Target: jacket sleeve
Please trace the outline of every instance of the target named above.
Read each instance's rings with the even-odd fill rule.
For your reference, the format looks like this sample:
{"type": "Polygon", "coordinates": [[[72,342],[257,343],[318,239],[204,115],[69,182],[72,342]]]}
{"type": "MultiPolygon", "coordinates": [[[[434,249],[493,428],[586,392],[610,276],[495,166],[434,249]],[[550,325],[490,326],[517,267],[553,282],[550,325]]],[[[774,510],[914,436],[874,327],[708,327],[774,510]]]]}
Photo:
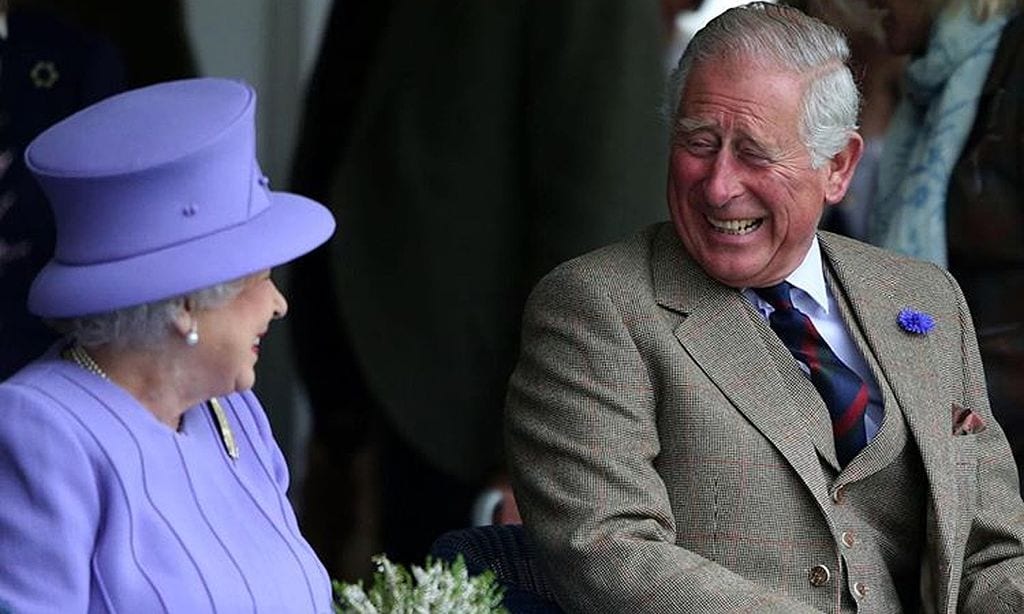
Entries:
{"type": "Polygon", "coordinates": [[[85,612],[90,600],[90,566],[100,509],[97,476],[71,418],[60,415],[64,409],[54,403],[43,401],[39,393],[8,384],[0,388],[0,611],[44,613],[85,612]]]}
{"type": "Polygon", "coordinates": [[[535,541],[560,603],[569,611],[658,612],[719,612],[748,611],[796,614],[817,611],[780,593],[773,592],[676,544],[677,529],[666,486],[653,463],[660,450],[654,387],[648,368],[632,337],[642,326],[658,326],[660,322],[633,322],[619,309],[594,271],[563,266],[544,279],[530,296],[525,317],[522,356],[510,382],[506,418],[506,434],[517,498],[529,536],[535,541]],[[642,374],[624,383],[616,374],[642,374]]]}
{"type": "Polygon", "coordinates": [[[1024,612],[1024,505],[1020,496],[1017,468],[1005,436],[991,413],[986,391],[983,369],[971,316],[963,295],[952,276],[946,273],[959,307],[962,338],[964,406],[981,414],[988,427],[976,435],[977,461],[977,512],[970,521],[964,557],[958,611],[963,613],[1024,612]]]}

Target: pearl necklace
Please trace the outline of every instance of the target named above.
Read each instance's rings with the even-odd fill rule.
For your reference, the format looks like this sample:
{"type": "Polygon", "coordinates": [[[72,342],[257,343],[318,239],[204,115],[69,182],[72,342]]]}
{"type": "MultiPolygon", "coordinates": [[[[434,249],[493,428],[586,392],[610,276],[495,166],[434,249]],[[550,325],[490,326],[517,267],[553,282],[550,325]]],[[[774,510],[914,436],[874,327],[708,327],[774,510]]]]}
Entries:
{"type": "Polygon", "coordinates": [[[108,376],[85,350],[80,344],[74,343],[65,348],[61,354],[62,358],[72,361],[84,369],[104,379],[110,380],[108,376]]]}

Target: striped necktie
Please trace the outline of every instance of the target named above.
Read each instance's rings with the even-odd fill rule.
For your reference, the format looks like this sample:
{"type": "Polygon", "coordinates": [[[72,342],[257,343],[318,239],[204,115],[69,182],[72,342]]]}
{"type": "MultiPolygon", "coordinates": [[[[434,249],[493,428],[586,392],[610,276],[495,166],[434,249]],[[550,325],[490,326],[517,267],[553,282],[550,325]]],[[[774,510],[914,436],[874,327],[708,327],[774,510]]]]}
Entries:
{"type": "Polygon", "coordinates": [[[751,288],[755,293],[771,305],[774,309],[769,318],[770,325],[796,359],[808,367],[809,378],[825,402],[832,421],[837,455],[840,465],[844,466],[867,444],[864,417],[869,398],[869,392],[866,383],[835,354],[818,332],[808,316],[793,306],[790,292],[793,286],[786,281],[776,285],[764,288],[751,288]]]}

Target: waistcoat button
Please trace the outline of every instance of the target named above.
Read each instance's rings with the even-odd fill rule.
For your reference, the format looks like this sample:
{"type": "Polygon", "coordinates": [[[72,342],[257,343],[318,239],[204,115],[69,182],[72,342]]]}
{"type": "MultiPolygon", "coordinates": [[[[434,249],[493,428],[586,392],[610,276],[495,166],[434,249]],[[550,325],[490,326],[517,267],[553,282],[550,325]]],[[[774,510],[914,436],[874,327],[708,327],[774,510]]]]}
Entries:
{"type": "Polygon", "coordinates": [[[853,586],[853,592],[856,598],[863,599],[867,594],[870,588],[865,584],[861,582],[856,582],[853,586]]]}
{"type": "Polygon", "coordinates": [[[830,580],[830,572],[827,566],[819,564],[811,568],[808,573],[808,578],[811,585],[817,587],[825,586],[830,580]]]}
{"type": "Polygon", "coordinates": [[[848,531],[844,531],[841,535],[841,540],[844,546],[848,548],[852,548],[856,543],[856,539],[854,533],[848,531]]]}
{"type": "Polygon", "coordinates": [[[833,501],[837,504],[842,504],[845,497],[846,491],[846,485],[841,485],[832,490],[832,497],[833,501]]]}

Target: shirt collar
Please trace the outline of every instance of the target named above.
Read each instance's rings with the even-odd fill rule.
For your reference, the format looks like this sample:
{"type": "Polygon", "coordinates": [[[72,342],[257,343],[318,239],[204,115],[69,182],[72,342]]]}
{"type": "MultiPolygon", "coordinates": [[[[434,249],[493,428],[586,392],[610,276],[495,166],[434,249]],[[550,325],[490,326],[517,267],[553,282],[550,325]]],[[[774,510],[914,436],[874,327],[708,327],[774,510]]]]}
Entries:
{"type": "MultiPolygon", "coordinates": [[[[829,314],[829,300],[824,277],[820,248],[817,235],[814,235],[811,245],[802,262],[785,280],[800,290],[821,309],[824,314],[829,314]]],[[[742,292],[755,305],[768,305],[749,288],[742,292]]]]}
{"type": "Polygon", "coordinates": [[[821,253],[817,235],[812,238],[812,244],[801,264],[785,279],[796,287],[804,291],[826,314],[829,310],[829,302],[822,265],[821,253]]]}

